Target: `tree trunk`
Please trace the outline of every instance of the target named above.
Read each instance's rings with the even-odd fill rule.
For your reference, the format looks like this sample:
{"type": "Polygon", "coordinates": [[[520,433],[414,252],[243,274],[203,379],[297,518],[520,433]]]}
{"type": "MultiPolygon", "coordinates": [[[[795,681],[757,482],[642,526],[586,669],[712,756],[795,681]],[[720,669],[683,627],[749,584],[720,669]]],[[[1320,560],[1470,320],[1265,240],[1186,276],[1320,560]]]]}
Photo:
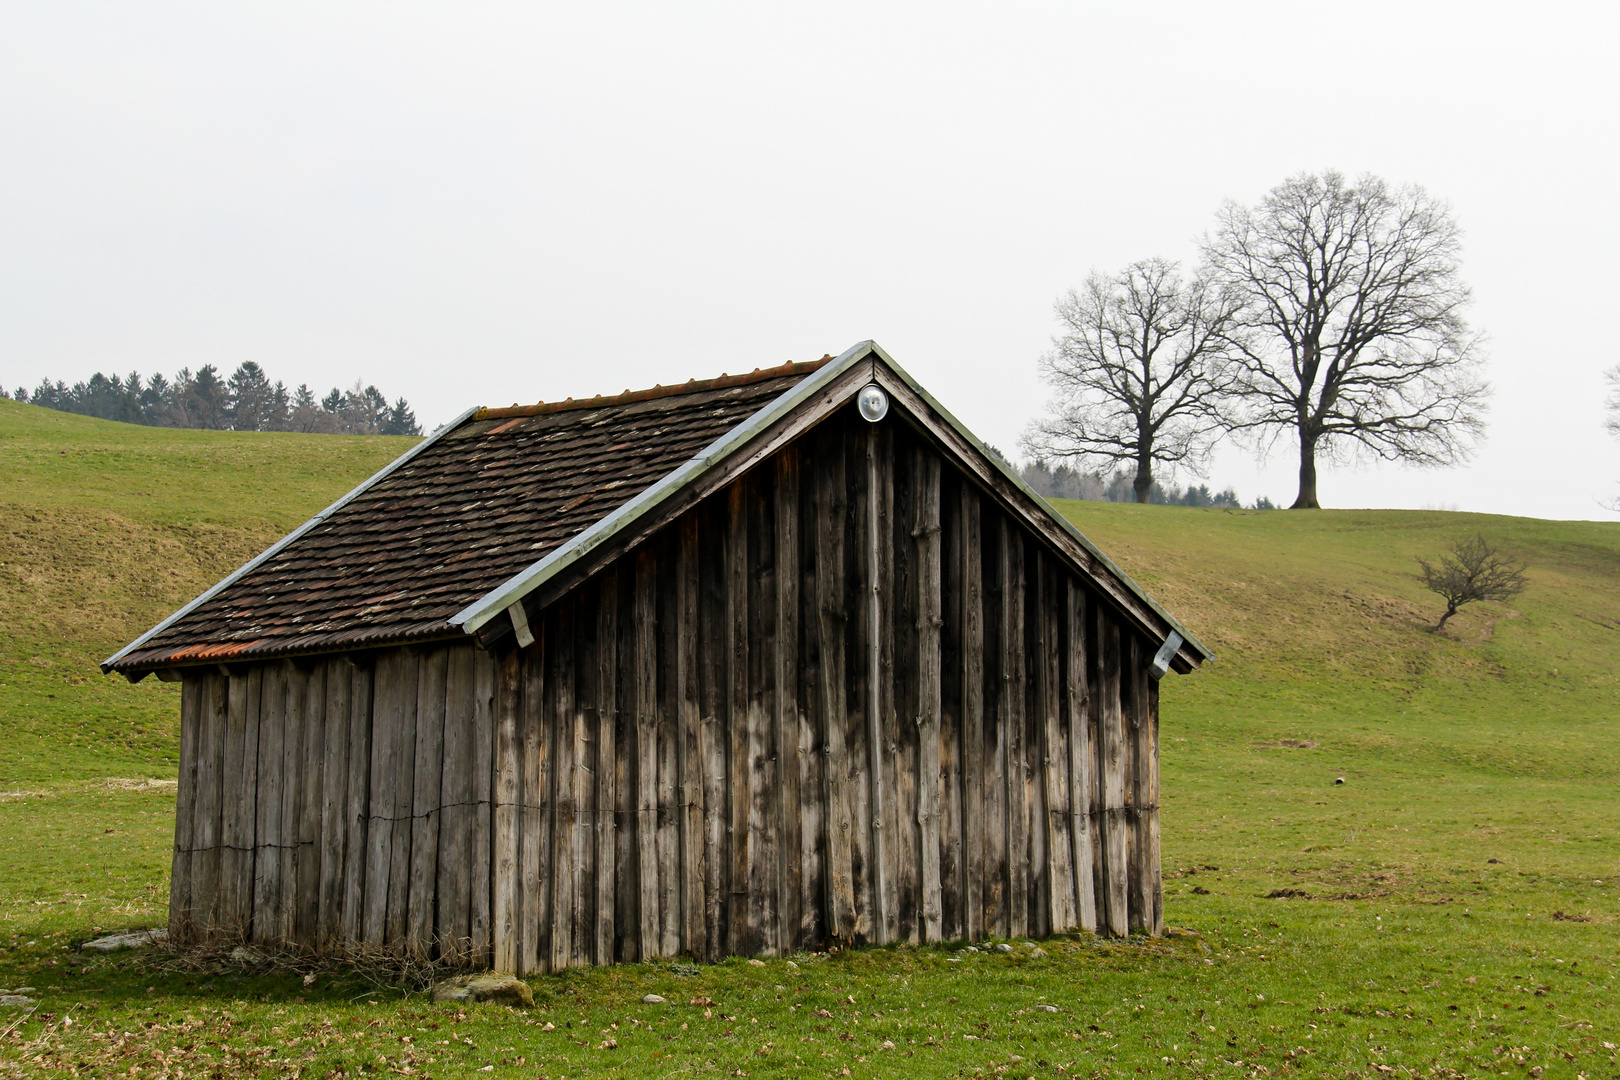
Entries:
{"type": "Polygon", "coordinates": [[[1448,608],[1431,632],[1438,633],[1442,630],[1446,622],[1457,613],[1457,606],[1448,604],[1448,608]]]}
{"type": "Polygon", "coordinates": [[[1139,456],[1133,486],[1136,504],[1149,504],[1153,481],[1152,470],[1152,458],[1139,456]]]}
{"type": "Polygon", "coordinates": [[[1300,442],[1299,489],[1297,498],[1290,509],[1321,509],[1317,497],[1316,436],[1301,430],[1300,442]]]}

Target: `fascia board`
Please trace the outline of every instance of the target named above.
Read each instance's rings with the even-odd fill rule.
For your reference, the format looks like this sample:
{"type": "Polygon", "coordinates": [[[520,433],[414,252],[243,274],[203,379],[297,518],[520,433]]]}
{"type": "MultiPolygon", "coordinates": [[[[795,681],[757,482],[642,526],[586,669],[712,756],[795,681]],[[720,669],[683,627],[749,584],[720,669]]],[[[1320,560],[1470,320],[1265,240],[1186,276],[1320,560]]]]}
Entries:
{"type": "Polygon", "coordinates": [[[1137,583],[1110,559],[1071,522],[1035,491],[997,454],[973,433],[875,342],[870,344],[871,352],[963,438],[979,450],[985,459],[1038,506],[1061,529],[1095,558],[1130,592],[1161,618],[1206,660],[1213,660],[1215,654],[1200,642],[1137,583]]]}
{"type": "Polygon", "coordinates": [[[718,438],[648,488],[518,574],[510,578],[451,617],[448,621],[471,635],[519,601],[634,524],[788,414],[823,387],[877,351],[874,342],[862,340],[718,438]]]}
{"type": "Polygon", "coordinates": [[[104,674],[109,672],[113,664],[142,646],[153,637],[167,629],[274,556],[343,507],[415,458],[446,435],[467,421],[479,409],[475,406],[439,428],[387,465],[284,537],[98,665],[104,674]]]}

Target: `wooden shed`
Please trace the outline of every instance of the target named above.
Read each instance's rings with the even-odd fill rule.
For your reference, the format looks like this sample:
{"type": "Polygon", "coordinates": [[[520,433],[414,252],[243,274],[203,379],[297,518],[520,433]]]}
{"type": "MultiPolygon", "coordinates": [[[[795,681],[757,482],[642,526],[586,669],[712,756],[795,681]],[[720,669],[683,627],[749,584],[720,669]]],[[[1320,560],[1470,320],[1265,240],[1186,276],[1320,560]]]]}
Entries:
{"type": "Polygon", "coordinates": [[[842,943],[975,939],[1090,929],[1110,935],[1161,931],[1157,679],[1169,669],[1187,673],[1211,654],[876,346],[866,341],[835,358],[615,396],[467,412],[102,664],[104,670],[181,682],[181,757],[169,919],[174,939],[292,943],[326,952],[384,949],[521,973],[666,956],[769,955],[842,943]]]}

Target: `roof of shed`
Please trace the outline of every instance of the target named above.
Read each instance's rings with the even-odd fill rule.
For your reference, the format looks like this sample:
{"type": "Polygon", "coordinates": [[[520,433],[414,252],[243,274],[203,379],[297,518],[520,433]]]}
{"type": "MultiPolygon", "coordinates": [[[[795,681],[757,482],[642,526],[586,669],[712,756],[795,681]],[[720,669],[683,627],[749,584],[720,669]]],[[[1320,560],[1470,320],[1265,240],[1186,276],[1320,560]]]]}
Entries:
{"type": "Polygon", "coordinates": [[[170,664],[350,648],[435,637],[455,632],[449,618],[624,504],[825,364],[824,360],[598,398],[472,411],[439,432],[288,538],[102,665],[108,670],[137,671],[170,664]]]}
{"type": "Polygon", "coordinates": [[[875,382],[980,484],[1090,578],[1147,634],[1165,637],[1176,669],[1186,671],[1214,655],[957,420],[875,343],[866,340],[835,358],[613,396],[468,411],[102,664],[135,678],[155,668],[302,653],[351,650],[467,633],[489,644],[523,623],[523,611],[609,559],[851,399],[869,381],[875,382]]]}

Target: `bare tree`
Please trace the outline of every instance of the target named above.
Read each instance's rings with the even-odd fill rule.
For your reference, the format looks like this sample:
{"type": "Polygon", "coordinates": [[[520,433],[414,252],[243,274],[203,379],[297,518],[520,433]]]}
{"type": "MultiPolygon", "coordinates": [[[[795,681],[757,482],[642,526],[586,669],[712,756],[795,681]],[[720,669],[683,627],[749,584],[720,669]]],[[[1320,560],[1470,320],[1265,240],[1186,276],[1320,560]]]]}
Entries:
{"type": "Polygon", "coordinates": [[[1247,338],[1241,339],[1235,378],[1245,407],[1241,424],[1264,444],[1285,433],[1297,438],[1300,452],[1297,508],[1318,508],[1317,458],[1357,452],[1423,465],[1444,465],[1466,458],[1471,440],[1483,430],[1483,411],[1490,388],[1480,379],[1481,345],[1461,315],[1471,293],[1459,278],[1459,230],[1446,207],[1417,187],[1394,189],[1370,174],[1350,183],[1336,171],[1290,177],[1253,208],[1228,201],[1219,214],[1217,231],[1203,243],[1208,274],[1245,297],[1247,338]]]}
{"type": "Polygon", "coordinates": [[[1605,403],[1607,413],[1606,426],[1611,435],[1620,438],[1620,363],[1604,373],[1604,377],[1610,388],[1610,392],[1605,403]]]}
{"type": "Polygon", "coordinates": [[[1157,258],[1135,262],[1113,277],[1092,273],[1081,291],[1072,290],[1054,305],[1063,330],[1041,362],[1045,380],[1056,391],[1049,416],[1032,424],[1022,440],[1023,449],[1037,459],[1071,459],[1093,469],[1111,469],[1122,462],[1135,466],[1133,489],[1138,503],[1149,502],[1156,463],[1199,471],[1215,438],[1225,428],[1221,410],[1228,357],[1238,333],[1236,302],[1201,278],[1184,282],[1175,262],[1157,258]]]}
{"type": "Polygon", "coordinates": [[[1419,556],[1420,571],[1417,576],[1427,589],[1441,596],[1447,603],[1447,609],[1433,629],[1436,634],[1463,605],[1483,601],[1504,601],[1521,593],[1528,583],[1523,575],[1526,566],[1507,557],[1499,548],[1480,533],[1473,538],[1457,541],[1451,545],[1449,554],[1441,554],[1437,565],[1419,556]]]}

